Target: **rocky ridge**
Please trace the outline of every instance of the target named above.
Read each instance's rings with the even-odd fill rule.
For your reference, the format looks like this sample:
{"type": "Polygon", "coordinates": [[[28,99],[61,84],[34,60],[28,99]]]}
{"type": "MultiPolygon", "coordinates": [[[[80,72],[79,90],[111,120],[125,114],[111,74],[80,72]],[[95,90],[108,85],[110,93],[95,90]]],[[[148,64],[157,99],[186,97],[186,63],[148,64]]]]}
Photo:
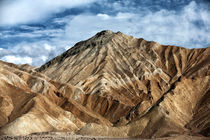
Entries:
{"type": "Polygon", "coordinates": [[[36,132],[57,131],[68,131],[76,134],[100,136],[133,137],[149,138],[156,137],[164,137],[183,133],[209,136],[210,109],[209,86],[210,48],[190,49],[174,46],[161,45],[155,42],[147,41],[142,38],[139,39],[119,33],[114,33],[110,31],[102,31],[86,41],[79,42],[73,47],[59,56],[53,59],[39,68],[35,68],[25,65],[17,66],[17,65],[1,62],[0,77],[0,112],[0,133],[10,135],[25,135],[36,132]],[[29,125],[32,120],[35,125],[29,125]]]}

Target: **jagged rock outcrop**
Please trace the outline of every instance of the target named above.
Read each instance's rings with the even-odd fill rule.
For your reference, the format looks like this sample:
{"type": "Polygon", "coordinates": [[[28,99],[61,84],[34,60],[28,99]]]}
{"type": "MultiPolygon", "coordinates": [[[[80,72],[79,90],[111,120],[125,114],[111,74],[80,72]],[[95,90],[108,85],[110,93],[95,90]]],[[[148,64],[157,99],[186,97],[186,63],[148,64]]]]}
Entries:
{"type": "MultiPolygon", "coordinates": [[[[7,79],[17,79],[11,85],[24,91],[30,93],[23,102],[30,113],[30,110],[40,113],[41,109],[43,114],[48,114],[51,118],[47,117],[41,118],[52,127],[39,130],[34,128],[27,132],[18,134],[27,134],[31,132],[50,131],[69,131],[84,135],[118,136],[123,137],[141,137],[145,138],[170,136],[176,134],[196,134],[209,136],[210,109],[209,87],[210,47],[198,49],[187,49],[182,47],[161,45],[155,42],[139,39],[119,33],[114,33],[110,31],[102,31],[86,41],[79,42],[73,47],[59,56],[53,59],[39,68],[35,68],[25,65],[18,66],[14,65],[7,65],[5,69],[16,77],[7,79]],[[58,112],[69,113],[71,117],[62,115],[58,121],[52,112],[58,112]],[[70,121],[65,127],[59,128],[55,127],[63,124],[62,120],[70,121]],[[38,102],[34,105],[26,106],[31,102],[38,102]],[[50,123],[56,121],[55,126],[50,123]],[[52,106],[51,111],[47,110],[52,106]]],[[[5,113],[1,120],[3,126],[0,131],[6,134],[12,134],[12,131],[18,130],[18,125],[21,121],[33,118],[39,118],[38,116],[29,117],[22,113],[25,118],[16,115],[13,120],[8,119],[15,106],[11,103],[11,108],[7,107],[9,111],[5,113]]],[[[4,102],[11,102],[12,98],[9,96],[4,102]]],[[[4,73],[2,71],[2,76],[9,75],[4,73]]],[[[24,110],[17,107],[17,110],[24,110]]],[[[48,127],[43,122],[43,126],[48,127]]],[[[8,91],[7,95],[12,94],[8,91]]]]}

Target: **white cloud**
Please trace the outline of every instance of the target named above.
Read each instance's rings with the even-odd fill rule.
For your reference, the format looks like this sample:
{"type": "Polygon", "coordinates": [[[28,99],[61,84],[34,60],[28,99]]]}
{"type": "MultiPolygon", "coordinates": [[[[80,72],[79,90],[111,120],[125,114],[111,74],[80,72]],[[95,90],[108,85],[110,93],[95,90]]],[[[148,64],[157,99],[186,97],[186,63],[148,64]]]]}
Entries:
{"type": "Polygon", "coordinates": [[[21,0],[9,1],[3,0],[5,1],[1,2],[0,11],[0,25],[13,25],[23,23],[36,22],[41,20],[45,18],[50,16],[51,14],[59,12],[66,9],[66,8],[70,8],[79,6],[84,5],[95,1],[93,0],[21,0]]]}
{"type": "Polygon", "coordinates": [[[67,46],[61,46],[63,45],[57,46],[51,45],[49,42],[45,41],[40,41],[42,42],[28,43],[24,42],[12,47],[13,48],[4,49],[0,49],[0,54],[1,60],[18,64],[22,64],[26,63],[37,66],[38,65],[44,64],[47,60],[48,61],[54,57],[65,51],[65,47],[67,46]]]}
{"type": "Polygon", "coordinates": [[[44,46],[45,50],[50,51],[52,50],[52,47],[48,44],[45,43],[44,46]]]}
{"type": "Polygon", "coordinates": [[[116,16],[107,15],[101,14],[96,16],[94,15],[79,15],[72,18],[72,20],[68,21],[68,24],[65,29],[65,34],[63,35],[64,39],[63,37],[64,40],[69,40],[69,42],[72,42],[72,45],[79,41],[89,38],[102,30],[106,30],[106,29],[114,31],[125,31],[127,27],[130,28],[129,26],[132,26],[132,23],[129,22],[130,19],[133,14],[127,13],[121,13],[116,16]],[[129,17],[125,18],[121,16],[124,15],[122,14],[129,15],[129,17]]]}
{"type": "Polygon", "coordinates": [[[193,0],[191,3],[178,12],[166,10],[162,10],[155,12],[148,12],[147,14],[143,15],[137,11],[127,12],[120,12],[116,15],[98,14],[97,16],[93,15],[87,15],[85,14],[76,16],[69,20],[65,30],[65,40],[69,40],[75,43],[81,40],[87,39],[92,36],[99,31],[107,29],[115,31],[120,31],[127,34],[132,35],[136,37],[143,38],[161,43],[161,44],[176,45],[190,48],[207,47],[202,44],[209,44],[210,40],[210,19],[209,12],[204,9],[200,8],[193,0]],[[202,27],[195,25],[195,22],[200,22],[203,24],[202,27]]]}
{"type": "Polygon", "coordinates": [[[64,31],[61,29],[48,29],[42,30],[34,28],[35,29],[30,32],[16,32],[2,31],[2,34],[1,32],[0,36],[2,39],[13,38],[22,38],[20,37],[27,38],[34,38],[49,37],[59,37],[63,35],[64,31]]]}
{"type": "Polygon", "coordinates": [[[97,14],[97,16],[103,18],[101,19],[106,20],[110,18],[110,16],[106,14],[97,14]]]}
{"type": "Polygon", "coordinates": [[[121,12],[117,14],[116,19],[128,19],[135,18],[135,14],[131,13],[121,13],[121,12]]]}
{"type": "Polygon", "coordinates": [[[44,56],[39,57],[41,58],[44,63],[47,59],[47,58],[48,57],[44,56]]]}
{"type": "MultiPolygon", "coordinates": [[[[65,51],[79,41],[87,39],[94,35],[99,31],[108,29],[116,32],[120,31],[126,34],[141,38],[158,42],[162,44],[176,45],[190,48],[207,47],[206,45],[210,45],[210,16],[209,11],[203,8],[193,1],[178,11],[166,10],[160,10],[155,12],[150,10],[142,11],[137,8],[127,6],[129,1],[126,0],[127,4],[123,7],[119,2],[115,2],[108,6],[113,6],[114,10],[116,10],[115,14],[109,14],[105,12],[95,13],[97,14],[85,13],[75,16],[71,15],[64,18],[58,18],[54,19],[54,23],[66,23],[65,29],[45,29],[41,30],[37,27],[22,27],[27,29],[28,28],[34,31],[30,33],[17,33],[13,34],[7,33],[7,31],[0,33],[2,38],[11,37],[25,37],[32,38],[45,36],[48,37],[54,37],[49,40],[41,39],[36,42],[23,42],[10,47],[6,49],[0,49],[0,58],[6,61],[17,60],[13,63],[24,63],[30,60],[30,64],[35,65],[40,65],[65,51]],[[202,24],[198,26],[195,24],[202,24]],[[27,60],[26,58],[32,58],[27,60]]],[[[63,7],[58,4],[51,7],[63,7]]],[[[26,0],[17,0],[21,2],[26,0]]],[[[107,3],[103,3],[101,4],[107,5],[107,3]]],[[[21,22],[25,21],[21,18],[21,22]]]]}
{"type": "Polygon", "coordinates": [[[11,55],[6,55],[8,56],[5,56],[1,59],[7,62],[9,62],[17,64],[32,64],[32,58],[28,57],[23,57],[11,55]]]}

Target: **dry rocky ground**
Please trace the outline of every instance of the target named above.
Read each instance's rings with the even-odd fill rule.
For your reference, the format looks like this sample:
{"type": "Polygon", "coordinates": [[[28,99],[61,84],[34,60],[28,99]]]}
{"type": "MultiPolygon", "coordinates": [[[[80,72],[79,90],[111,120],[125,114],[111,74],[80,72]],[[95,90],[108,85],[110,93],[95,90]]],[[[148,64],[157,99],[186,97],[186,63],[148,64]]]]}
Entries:
{"type": "Polygon", "coordinates": [[[17,136],[26,136],[22,139],[36,139],[40,137],[38,133],[45,132],[66,132],[66,134],[59,135],[52,133],[42,135],[60,139],[70,138],[77,139],[89,139],[112,138],[116,137],[123,138],[140,138],[187,139],[208,139],[210,136],[210,82],[209,78],[210,72],[210,47],[198,49],[187,49],[182,47],[161,45],[158,43],[125,35],[119,32],[115,33],[108,31],[102,31],[86,41],[79,42],[72,48],[38,68],[27,65],[17,65],[0,61],[0,133],[3,139],[8,138],[21,138],[17,136]],[[33,133],[37,133],[36,135],[29,135],[33,133]],[[70,137],[67,132],[72,134],[70,137]]]}

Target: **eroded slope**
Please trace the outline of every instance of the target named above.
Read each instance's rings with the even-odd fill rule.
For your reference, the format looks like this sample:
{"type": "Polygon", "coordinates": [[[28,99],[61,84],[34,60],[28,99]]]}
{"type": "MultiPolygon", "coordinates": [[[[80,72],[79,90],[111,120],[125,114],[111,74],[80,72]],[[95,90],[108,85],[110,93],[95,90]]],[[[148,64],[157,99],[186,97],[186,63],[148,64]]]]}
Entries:
{"type": "MultiPolygon", "coordinates": [[[[80,91],[70,99],[84,107],[88,110],[96,113],[101,117],[109,121],[103,122],[109,126],[126,126],[139,119],[144,119],[146,114],[152,113],[156,110],[162,110],[162,112],[159,111],[161,118],[154,120],[150,120],[148,124],[142,128],[143,130],[138,134],[146,137],[154,134],[154,132],[143,133],[157,127],[156,123],[161,119],[166,120],[163,130],[167,128],[170,123],[181,129],[185,129],[185,125],[190,126],[189,123],[194,126],[199,125],[193,123],[193,118],[202,119],[202,128],[195,131],[201,133],[209,128],[209,104],[207,101],[204,105],[200,105],[204,96],[209,98],[209,72],[210,48],[196,49],[186,49],[181,47],[171,46],[164,46],[154,42],[145,41],[144,39],[138,39],[119,33],[114,33],[110,31],[102,31],[90,39],[79,43],[69,50],[41,67],[37,70],[45,74],[56,81],[64,83],[69,83],[75,86],[79,87],[80,91]],[[200,108],[208,108],[206,114],[200,118],[195,113],[200,108]]],[[[61,106],[66,110],[71,111],[72,107],[68,108],[68,103],[61,106]]],[[[177,130],[176,133],[183,131],[184,130],[177,130]]],[[[97,135],[102,135],[105,133],[101,132],[97,135]]],[[[159,132],[158,136],[163,134],[159,132]]],[[[89,119],[85,121],[91,122],[89,119]]],[[[108,133],[106,135],[112,135],[108,133]]],[[[129,135],[127,132],[125,135],[129,135]]]]}
{"type": "Polygon", "coordinates": [[[0,62],[0,124],[0,132],[4,134],[12,135],[24,135],[37,132],[54,131],[66,131],[78,134],[87,135],[110,136],[151,138],[154,137],[167,137],[172,135],[187,134],[209,136],[210,109],[209,100],[209,73],[210,48],[194,49],[188,49],[180,47],[161,45],[155,42],[147,41],[143,39],[139,39],[119,33],[114,33],[110,31],[103,31],[88,40],[77,43],[75,46],[47,63],[39,68],[35,68],[28,65],[16,65],[4,62],[0,62]]]}
{"type": "Polygon", "coordinates": [[[79,130],[85,123],[76,118],[72,113],[65,111],[58,106],[64,101],[57,96],[59,92],[57,88],[47,80],[46,76],[42,76],[42,75],[30,69],[33,75],[27,72],[26,73],[27,69],[23,69],[16,65],[8,63],[0,62],[1,65],[0,70],[0,133],[10,135],[25,135],[37,132],[56,131],[71,131],[73,132],[79,130]]]}

